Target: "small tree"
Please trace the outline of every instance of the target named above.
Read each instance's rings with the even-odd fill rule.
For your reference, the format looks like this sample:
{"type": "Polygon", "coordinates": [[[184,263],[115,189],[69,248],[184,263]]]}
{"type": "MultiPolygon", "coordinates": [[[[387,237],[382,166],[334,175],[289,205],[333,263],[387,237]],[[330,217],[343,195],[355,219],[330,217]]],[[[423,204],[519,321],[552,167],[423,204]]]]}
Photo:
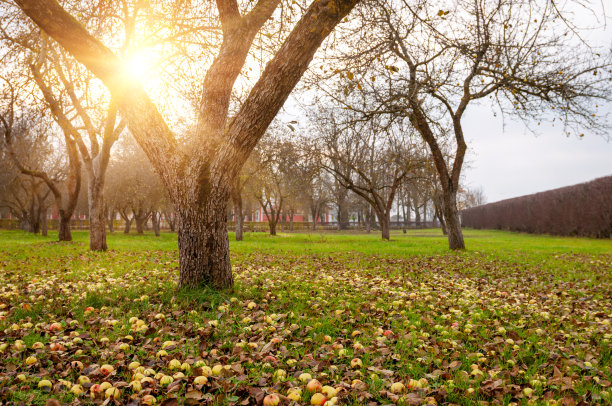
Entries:
{"type": "Polygon", "coordinates": [[[418,149],[413,139],[410,128],[405,128],[398,122],[388,122],[376,116],[366,121],[357,122],[353,120],[353,115],[349,112],[343,115],[331,113],[318,114],[316,118],[321,136],[317,147],[321,152],[321,166],[346,188],[364,199],[376,213],[381,229],[383,239],[390,240],[390,215],[396,194],[402,182],[427,160],[418,153],[418,149]]]}

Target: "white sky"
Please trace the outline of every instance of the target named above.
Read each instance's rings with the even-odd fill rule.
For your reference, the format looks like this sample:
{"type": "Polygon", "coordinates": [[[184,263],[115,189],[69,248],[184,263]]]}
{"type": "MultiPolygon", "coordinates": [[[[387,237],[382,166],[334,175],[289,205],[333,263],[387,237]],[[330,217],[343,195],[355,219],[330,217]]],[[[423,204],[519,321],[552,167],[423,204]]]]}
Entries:
{"type": "MultiPolygon", "coordinates": [[[[469,149],[466,158],[470,165],[463,170],[465,182],[470,187],[482,187],[489,202],[547,190],[592,180],[599,177],[612,175],[612,143],[601,137],[585,133],[585,137],[581,139],[573,136],[567,137],[563,134],[561,127],[547,128],[537,135],[526,131],[525,126],[521,123],[506,119],[505,125],[500,117],[493,117],[490,108],[486,106],[470,106],[464,119],[464,129],[469,149]]],[[[605,27],[585,33],[582,37],[590,46],[602,46],[612,50],[612,8],[606,5],[607,19],[605,27]]],[[[609,112],[612,123],[612,104],[607,104],[602,112],[609,112]]],[[[583,13],[585,21],[593,21],[593,14],[583,13]]],[[[600,12],[598,16],[599,24],[603,25],[604,21],[600,12]]]]}
{"type": "MultiPolygon", "coordinates": [[[[598,177],[612,175],[612,143],[599,136],[586,134],[582,139],[573,136],[567,137],[563,134],[561,128],[546,130],[537,135],[527,131],[522,123],[507,120],[504,128],[502,120],[498,117],[493,117],[489,108],[476,106],[467,112],[464,121],[464,129],[469,149],[466,157],[469,167],[464,169],[465,183],[472,187],[482,186],[488,202],[496,201],[588,181],[598,177]]],[[[612,115],[612,109],[608,105],[608,110],[612,115]]]]}

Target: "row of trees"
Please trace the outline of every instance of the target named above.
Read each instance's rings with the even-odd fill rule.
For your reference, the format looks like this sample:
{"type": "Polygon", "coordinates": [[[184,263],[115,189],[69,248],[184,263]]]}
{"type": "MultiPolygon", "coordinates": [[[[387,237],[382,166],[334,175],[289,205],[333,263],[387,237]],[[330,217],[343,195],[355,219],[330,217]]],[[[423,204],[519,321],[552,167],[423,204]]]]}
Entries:
{"type": "MultiPolygon", "coordinates": [[[[261,156],[266,180],[295,169],[292,161],[275,152],[273,159],[258,144],[288,97],[315,58],[302,90],[310,121],[317,156],[306,154],[300,164],[321,166],[338,184],[367,201],[388,236],[388,212],[401,185],[428,178],[440,217],[447,223],[450,249],[464,248],[458,214],[457,194],[467,147],[462,125],[469,104],[486,99],[498,110],[531,122],[549,119],[561,120],[564,129],[587,128],[592,134],[603,129],[597,100],[610,100],[610,53],[587,47],[565,12],[552,0],[463,0],[448,2],[377,0],[303,0],[287,2],[279,0],[195,2],[113,0],[108,2],[37,0],[2,2],[2,124],[6,153],[19,172],[47,185],[64,220],[70,218],[81,186],[81,172],[86,173],[91,250],[106,249],[104,200],[105,182],[114,143],[127,127],[159,176],[176,217],[178,231],[181,287],[210,285],[220,289],[232,285],[225,211],[230,198],[238,211],[249,156],[261,156]],[[43,162],[20,161],[15,140],[19,133],[54,150],[63,162],[61,175],[52,174],[43,162]],[[133,62],[155,59],[148,70],[133,62]],[[52,138],[46,126],[55,127],[52,138]]],[[[282,199],[273,197],[279,182],[262,182],[256,197],[274,219],[282,199]]]]}
{"type": "MultiPolygon", "coordinates": [[[[445,227],[439,204],[439,189],[432,164],[424,147],[412,144],[412,151],[405,150],[401,129],[390,129],[396,136],[382,132],[371,123],[365,128],[357,128],[354,133],[338,133],[338,124],[330,118],[327,122],[320,118],[318,130],[325,134],[318,138],[288,134],[275,126],[257,147],[247,162],[232,193],[232,204],[227,207],[228,218],[235,221],[236,240],[242,240],[244,219],[253,220],[253,210],[261,207],[272,235],[276,234],[277,224],[282,221],[292,231],[295,214],[299,214],[302,222],[311,219],[313,230],[331,212],[339,230],[347,229],[351,218],[369,231],[375,225],[380,226],[383,238],[388,239],[392,210],[405,224],[412,216],[417,223],[435,218],[445,227]]],[[[104,191],[104,211],[108,229],[113,233],[117,217],[123,220],[125,234],[135,225],[137,233],[142,233],[149,223],[155,233],[159,236],[162,217],[173,232],[175,228],[175,213],[160,181],[142,151],[128,137],[116,145],[107,172],[104,191]]],[[[54,206],[49,187],[34,175],[24,174],[16,163],[29,166],[40,165],[58,181],[69,170],[55,155],[28,143],[29,138],[18,136],[10,148],[1,151],[13,154],[13,158],[4,160],[3,177],[0,181],[0,206],[7,208],[25,230],[46,234],[48,211],[54,206]],[[31,151],[45,153],[32,161],[31,151]]],[[[74,200],[74,212],[88,214],[86,176],[84,186],[74,200]]],[[[70,223],[64,221],[57,207],[61,241],[70,233],[70,223]]],[[[474,193],[467,191],[463,195],[466,205],[477,205],[474,193]]]]}

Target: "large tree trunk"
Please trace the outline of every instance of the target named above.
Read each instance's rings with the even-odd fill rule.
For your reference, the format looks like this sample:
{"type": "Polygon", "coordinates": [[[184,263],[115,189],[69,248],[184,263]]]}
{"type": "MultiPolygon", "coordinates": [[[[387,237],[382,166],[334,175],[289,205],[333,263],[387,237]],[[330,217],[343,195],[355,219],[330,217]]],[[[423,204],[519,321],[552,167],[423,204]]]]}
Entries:
{"type": "Polygon", "coordinates": [[[90,176],[88,187],[88,198],[90,229],[90,250],[95,251],[107,251],[106,230],[106,217],[104,207],[103,184],[98,177],[90,176]]]}
{"type": "Polygon", "coordinates": [[[71,215],[69,216],[62,212],[60,212],[58,227],[58,237],[59,241],[72,241],[71,229],[70,227],[71,215]]]}
{"type": "Polygon", "coordinates": [[[145,224],[146,220],[147,222],[147,217],[146,217],[142,215],[136,215],[135,217],[136,229],[138,234],[144,234],[145,224]]]}
{"type": "Polygon", "coordinates": [[[212,196],[208,201],[202,204],[184,205],[175,205],[178,223],[178,238],[180,271],[179,276],[179,287],[196,288],[211,284],[215,288],[220,289],[232,287],[233,281],[229,253],[229,243],[227,231],[226,210],[227,199],[222,196],[212,196]]]}
{"type": "Polygon", "coordinates": [[[378,220],[380,224],[381,230],[381,235],[382,239],[387,240],[391,239],[390,238],[390,211],[385,212],[379,211],[375,212],[377,213],[378,220]]]}
{"type": "Polygon", "coordinates": [[[228,110],[235,81],[243,67],[256,34],[276,9],[275,2],[262,2],[257,4],[249,15],[243,17],[231,2],[218,2],[224,41],[217,56],[205,75],[199,113],[200,118],[195,138],[204,140],[183,152],[162,116],[146,94],[143,86],[126,75],[119,57],[88,33],[84,27],[54,0],[19,0],[18,5],[49,35],[55,39],[106,84],[120,106],[121,114],[129,124],[130,131],[152,162],[167,187],[182,180],[185,175],[188,182],[198,185],[197,199],[185,198],[186,194],[173,193],[179,220],[180,287],[197,287],[209,283],[218,288],[232,285],[226,224],[226,204],[229,197],[229,187],[225,191],[217,185],[205,185],[210,181],[216,183],[229,172],[229,180],[234,178],[306,70],[317,49],[337,24],[350,12],[358,0],[339,0],[328,2],[312,2],[270,62],[228,126],[228,110]],[[182,171],[183,163],[196,160],[198,167],[186,174],[182,171]],[[217,168],[223,168],[223,173],[216,173],[217,168]]]}
{"type": "Polygon", "coordinates": [[[456,202],[456,190],[443,190],[443,206],[444,216],[448,233],[449,249],[456,250],[465,249],[465,245],[461,227],[460,219],[456,202]]]}

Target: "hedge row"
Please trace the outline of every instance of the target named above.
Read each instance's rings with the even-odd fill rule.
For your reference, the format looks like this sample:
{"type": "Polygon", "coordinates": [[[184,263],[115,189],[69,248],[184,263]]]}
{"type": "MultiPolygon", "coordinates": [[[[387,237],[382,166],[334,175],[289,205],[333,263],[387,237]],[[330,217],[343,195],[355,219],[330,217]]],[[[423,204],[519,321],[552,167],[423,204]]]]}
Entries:
{"type": "Polygon", "coordinates": [[[479,229],[500,229],[531,233],[608,238],[612,237],[612,175],[584,183],[543,192],[505,200],[467,209],[461,212],[462,226],[479,229]]]}

